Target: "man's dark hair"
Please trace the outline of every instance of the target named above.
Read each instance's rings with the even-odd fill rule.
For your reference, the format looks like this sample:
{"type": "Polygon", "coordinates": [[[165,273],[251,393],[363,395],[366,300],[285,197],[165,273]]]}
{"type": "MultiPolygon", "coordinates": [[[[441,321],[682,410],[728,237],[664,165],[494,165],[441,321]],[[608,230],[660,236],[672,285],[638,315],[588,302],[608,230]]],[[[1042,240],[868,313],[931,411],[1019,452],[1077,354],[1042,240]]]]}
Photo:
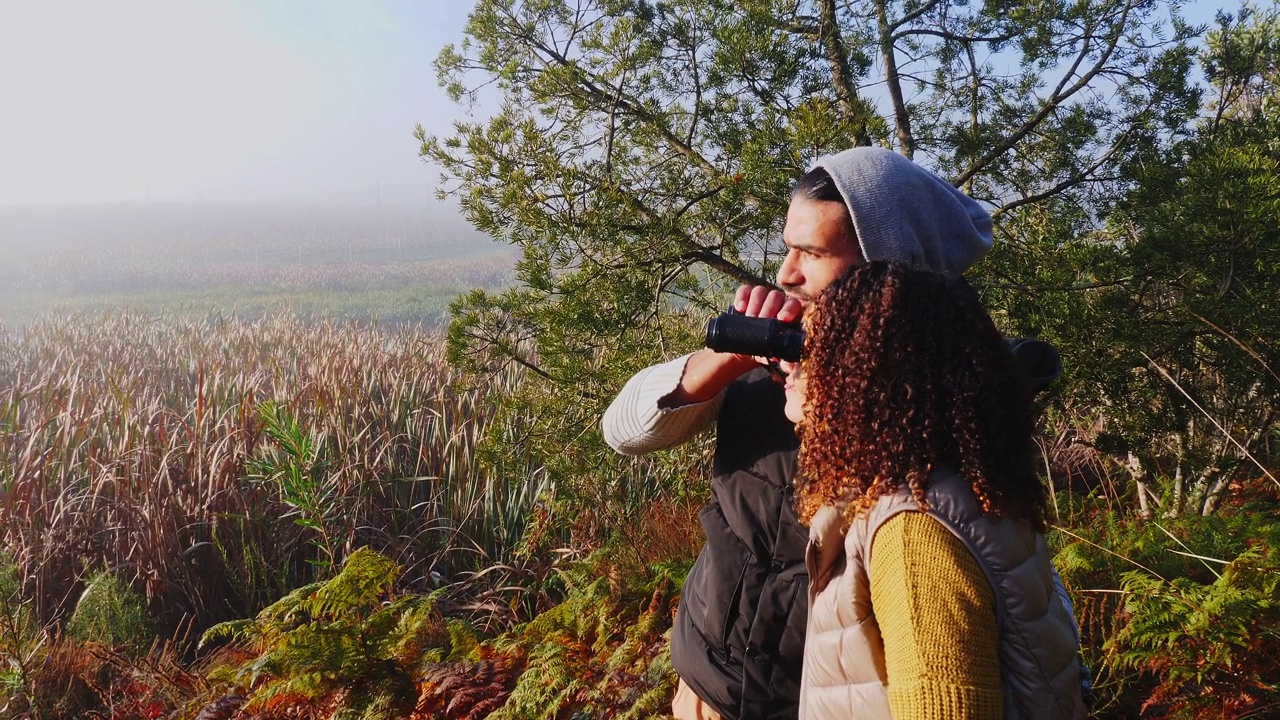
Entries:
{"type": "Polygon", "coordinates": [[[792,193],[792,198],[801,197],[816,201],[845,203],[844,199],[829,173],[824,168],[818,167],[805,174],[796,185],[792,193]]]}
{"type": "Polygon", "coordinates": [[[846,238],[858,250],[860,263],[864,257],[862,248],[859,244],[857,233],[846,202],[828,171],[821,167],[817,167],[805,174],[793,189],[791,197],[793,201],[797,199],[804,199],[809,201],[838,203],[844,210],[844,222],[846,238]]]}

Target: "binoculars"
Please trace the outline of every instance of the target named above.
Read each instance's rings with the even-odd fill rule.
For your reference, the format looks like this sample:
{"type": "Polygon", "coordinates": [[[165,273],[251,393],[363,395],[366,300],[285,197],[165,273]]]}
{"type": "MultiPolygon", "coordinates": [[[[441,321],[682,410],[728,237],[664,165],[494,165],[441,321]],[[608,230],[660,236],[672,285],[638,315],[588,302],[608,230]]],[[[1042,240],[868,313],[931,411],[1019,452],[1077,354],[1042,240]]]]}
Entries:
{"type": "Polygon", "coordinates": [[[794,362],[800,361],[804,342],[804,333],[799,323],[784,323],[773,318],[748,317],[731,310],[708,320],[705,342],[705,346],[713,351],[765,357],[794,362]]]}

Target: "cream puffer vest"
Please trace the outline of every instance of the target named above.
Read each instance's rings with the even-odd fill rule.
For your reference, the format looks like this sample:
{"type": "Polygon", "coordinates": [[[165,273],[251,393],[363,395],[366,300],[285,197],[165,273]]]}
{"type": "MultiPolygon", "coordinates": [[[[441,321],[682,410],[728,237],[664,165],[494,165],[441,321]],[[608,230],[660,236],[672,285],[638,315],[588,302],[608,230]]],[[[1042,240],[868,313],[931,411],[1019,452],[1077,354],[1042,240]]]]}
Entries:
{"type": "MultiPolygon", "coordinates": [[[[962,540],[978,561],[993,588],[996,604],[1005,718],[1012,720],[1083,718],[1085,713],[1081,684],[1084,673],[1078,657],[1078,635],[1068,603],[1054,574],[1043,535],[1021,522],[1002,521],[985,515],[967,484],[953,472],[941,469],[934,471],[926,495],[929,513],[962,540]]],[[[808,625],[799,718],[891,718],[888,702],[884,647],[871,602],[870,579],[871,544],[877,530],[898,513],[922,510],[906,489],[881,499],[868,511],[860,515],[845,534],[841,534],[842,515],[836,507],[822,508],[813,519],[806,563],[810,576],[808,625]],[[838,664],[818,659],[842,657],[838,664]]]]}

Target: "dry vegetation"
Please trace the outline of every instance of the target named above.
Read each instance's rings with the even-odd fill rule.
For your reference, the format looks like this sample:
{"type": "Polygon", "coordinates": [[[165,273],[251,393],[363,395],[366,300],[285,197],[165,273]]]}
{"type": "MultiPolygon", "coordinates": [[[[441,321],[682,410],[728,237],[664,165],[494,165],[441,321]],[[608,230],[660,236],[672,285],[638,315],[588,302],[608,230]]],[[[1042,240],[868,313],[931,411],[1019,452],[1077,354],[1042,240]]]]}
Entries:
{"type": "MultiPolygon", "coordinates": [[[[477,459],[481,438],[492,433],[517,446],[527,428],[501,426],[492,411],[522,379],[519,369],[498,373],[486,387],[467,388],[445,360],[439,330],[308,319],[283,311],[252,319],[220,316],[153,315],[117,310],[99,314],[49,315],[17,332],[0,330],[0,670],[0,717],[294,717],[323,718],[357,700],[356,684],[370,697],[420,698],[414,717],[435,717],[431,702],[449,703],[455,686],[489,701],[466,712],[510,702],[541,706],[545,692],[561,695],[549,708],[596,701],[660,709],[673,679],[665,652],[680,565],[700,544],[692,501],[645,492],[644,509],[627,522],[624,550],[578,563],[599,545],[566,534],[573,523],[552,518],[557,498],[547,472],[531,462],[519,473],[496,476],[477,459]],[[350,558],[369,556],[377,550],[376,590],[348,598],[336,590],[353,571],[350,558]],[[519,675],[526,658],[548,653],[562,659],[559,673],[519,675]],[[505,668],[496,696],[467,668],[488,662],[505,668]],[[248,632],[197,649],[202,632],[219,621],[248,632]],[[277,644],[250,641],[256,622],[277,644]],[[294,607],[307,608],[308,623],[292,621],[294,607]],[[366,650],[339,653],[329,642],[366,650]],[[668,563],[655,579],[645,569],[668,563]],[[586,681],[595,694],[575,696],[586,681]]],[[[648,477],[644,460],[629,464],[632,475],[648,477]]]]}
{"type": "Polygon", "coordinates": [[[200,627],[232,617],[245,617],[294,587],[332,573],[331,563],[366,544],[387,553],[405,567],[408,584],[424,588],[454,581],[463,572],[508,560],[544,482],[536,467],[526,477],[494,482],[474,462],[474,447],[487,428],[486,406],[505,389],[460,390],[443,358],[437,333],[412,327],[388,331],[357,323],[305,323],[292,314],[272,314],[258,319],[159,317],[113,312],[45,318],[20,335],[0,334],[0,533],[43,624],[69,615],[89,573],[107,568],[145,592],[148,605],[168,629],[189,621],[200,627]]]}

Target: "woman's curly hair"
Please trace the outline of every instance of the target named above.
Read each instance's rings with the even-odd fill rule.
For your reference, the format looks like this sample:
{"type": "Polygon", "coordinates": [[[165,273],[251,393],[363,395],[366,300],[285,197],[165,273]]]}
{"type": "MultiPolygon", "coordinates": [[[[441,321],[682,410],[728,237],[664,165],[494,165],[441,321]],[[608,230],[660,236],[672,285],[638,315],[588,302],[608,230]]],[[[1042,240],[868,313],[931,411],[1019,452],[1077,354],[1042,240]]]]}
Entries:
{"type": "Polygon", "coordinates": [[[820,507],[831,504],[844,506],[846,523],[884,496],[905,485],[922,504],[932,469],[943,465],[966,479],[985,512],[1004,517],[1024,518],[1042,530],[1045,493],[1036,473],[1032,452],[1033,421],[1030,395],[1019,378],[1012,354],[967,282],[899,264],[872,262],[851,267],[825,290],[803,317],[806,336],[802,370],[806,379],[804,418],[797,428],[801,440],[796,483],[798,516],[806,525],[820,507]]]}

